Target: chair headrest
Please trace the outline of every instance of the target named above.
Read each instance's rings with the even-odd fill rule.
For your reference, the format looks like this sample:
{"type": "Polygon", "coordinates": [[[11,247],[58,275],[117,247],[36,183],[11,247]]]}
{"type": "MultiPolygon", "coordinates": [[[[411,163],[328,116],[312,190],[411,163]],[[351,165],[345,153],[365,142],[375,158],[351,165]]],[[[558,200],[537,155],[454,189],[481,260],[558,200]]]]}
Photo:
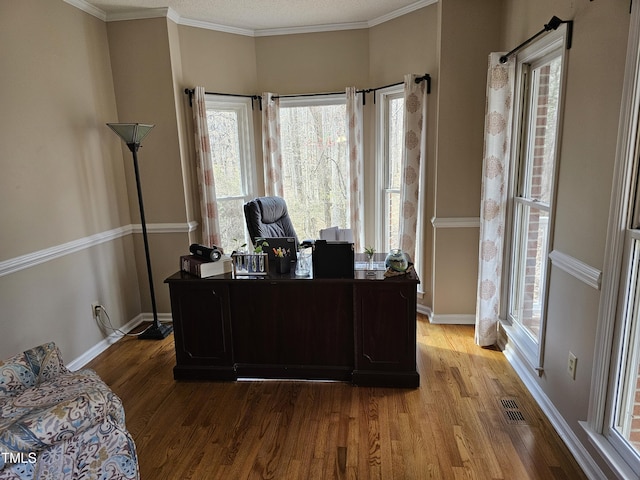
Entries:
{"type": "Polygon", "coordinates": [[[288,214],[286,203],[284,199],[280,197],[261,197],[256,199],[257,202],[260,208],[262,218],[262,222],[267,224],[276,222],[288,214]]]}

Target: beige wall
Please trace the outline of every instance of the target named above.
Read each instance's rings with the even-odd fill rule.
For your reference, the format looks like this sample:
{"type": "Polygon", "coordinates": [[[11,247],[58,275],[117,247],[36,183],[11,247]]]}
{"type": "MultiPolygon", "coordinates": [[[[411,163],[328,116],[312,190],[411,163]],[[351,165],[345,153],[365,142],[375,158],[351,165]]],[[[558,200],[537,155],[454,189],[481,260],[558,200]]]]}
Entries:
{"type": "Polygon", "coordinates": [[[107,305],[114,326],[120,326],[135,317],[140,311],[135,265],[130,237],[120,238],[91,247],[86,239],[131,224],[121,148],[105,123],[117,119],[117,114],[105,23],[61,1],[24,0],[0,2],[0,44],[2,111],[0,118],[0,262],[18,265],[22,270],[0,276],[0,358],[44,342],[57,341],[67,361],[73,360],[98,343],[104,336],[91,317],[91,302],[98,301],[107,305]],[[56,259],[34,265],[28,258],[41,259],[39,253],[78,240],[85,245],[81,250],[56,259]]]}
{"type": "Polygon", "coordinates": [[[499,49],[502,0],[479,2],[471,0],[440,1],[439,80],[437,101],[436,152],[433,215],[436,227],[431,226],[434,246],[431,252],[433,259],[432,274],[433,298],[431,303],[434,321],[446,323],[474,322],[476,302],[479,228],[457,225],[460,219],[478,219],[479,215],[487,61],[488,53],[499,49]],[[468,23],[462,19],[474,19],[468,23]]]}

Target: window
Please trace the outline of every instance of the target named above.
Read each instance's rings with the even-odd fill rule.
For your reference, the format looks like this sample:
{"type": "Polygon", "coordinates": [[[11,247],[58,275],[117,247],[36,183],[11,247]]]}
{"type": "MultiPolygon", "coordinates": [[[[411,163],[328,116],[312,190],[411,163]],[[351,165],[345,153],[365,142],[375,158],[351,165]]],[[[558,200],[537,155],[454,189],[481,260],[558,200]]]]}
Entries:
{"type": "Polygon", "coordinates": [[[324,96],[297,98],[280,98],[281,142],[284,198],[285,198],[291,219],[300,240],[317,238],[320,229],[335,226],[342,228],[350,228],[350,220],[348,200],[349,175],[347,143],[346,106],[345,95],[328,95],[324,96]]]}
{"type": "Polygon", "coordinates": [[[507,276],[509,280],[507,293],[508,331],[511,338],[533,367],[541,372],[543,364],[542,347],[544,343],[548,256],[551,240],[550,236],[553,208],[555,178],[564,45],[561,29],[555,35],[551,34],[519,55],[516,66],[517,84],[513,143],[516,154],[512,178],[510,202],[511,214],[511,235],[507,243],[511,253],[507,276]]]}
{"type": "Polygon", "coordinates": [[[380,219],[380,225],[375,225],[377,236],[377,251],[387,252],[394,248],[399,248],[400,198],[403,137],[404,103],[403,84],[391,87],[377,91],[376,107],[377,153],[377,168],[376,219],[380,219]]]}
{"type": "Polygon", "coordinates": [[[251,100],[238,97],[227,97],[212,95],[206,96],[207,119],[216,190],[222,246],[225,250],[230,252],[243,243],[249,243],[243,208],[244,203],[256,196],[255,177],[255,164],[253,126],[251,100]]]}

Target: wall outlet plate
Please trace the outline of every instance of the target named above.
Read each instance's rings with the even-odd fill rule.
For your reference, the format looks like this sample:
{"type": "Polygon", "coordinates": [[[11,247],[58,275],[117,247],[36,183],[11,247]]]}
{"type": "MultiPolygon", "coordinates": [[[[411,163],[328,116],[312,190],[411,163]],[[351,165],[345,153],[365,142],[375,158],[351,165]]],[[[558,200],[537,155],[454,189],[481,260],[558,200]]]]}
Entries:
{"type": "Polygon", "coordinates": [[[93,302],[91,305],[92,319],[94,319],[94,320],[98,317],[99,313],[102,308],[102,306],[101,304],[97,302],[93,302]]]}
{"type": "Polygon", "coordinates": [[[568,372],[571,377],[571,378],[575,380],[576,376],[577,362],[577,357],[571,352],[569,352],[568,365],[568,372]]]}

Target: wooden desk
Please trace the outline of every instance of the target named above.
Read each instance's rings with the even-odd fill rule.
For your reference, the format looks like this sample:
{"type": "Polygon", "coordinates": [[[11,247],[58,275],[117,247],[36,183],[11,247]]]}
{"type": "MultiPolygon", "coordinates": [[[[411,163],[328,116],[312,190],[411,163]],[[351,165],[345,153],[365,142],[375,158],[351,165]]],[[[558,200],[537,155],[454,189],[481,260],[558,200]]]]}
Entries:
{"type": "Polygon", "coordinates": [[[180,271],[165,280],[170,289],[176,355],[175,380],[234,380],[244,377],[318,379],[350,381],[357,385],[401,387],[419,387],[419,375],[416,369],[416,288],[419,281],[415,274],[383,279],[367,279],[365,272],[357,271],[355,279],[324,279],[296,278],[293,272],[289,275],[273,275],[263,278],[234,278],[229,274],[201,279],[180,271]]]}

